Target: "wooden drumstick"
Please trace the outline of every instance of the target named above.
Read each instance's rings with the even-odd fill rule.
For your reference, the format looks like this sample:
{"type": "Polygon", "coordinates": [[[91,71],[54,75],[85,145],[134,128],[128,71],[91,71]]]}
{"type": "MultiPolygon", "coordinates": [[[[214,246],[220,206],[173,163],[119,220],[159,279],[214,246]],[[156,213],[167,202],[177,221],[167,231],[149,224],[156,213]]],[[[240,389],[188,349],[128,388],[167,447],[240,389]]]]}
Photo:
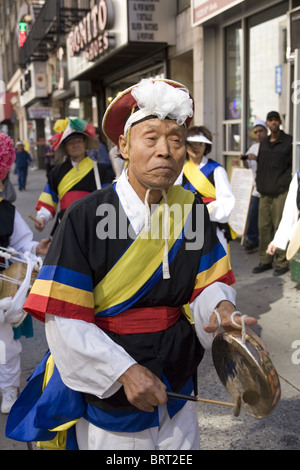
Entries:
{"type": "Polygon", "coordinates": [[[188,395],[172,392],[167,391],[167,396],[170,398],[182,399],[191,401],[202,402],[213,404],[221,405],[226,406],[235,407],[235,404],[231,403],[212,400],[201,398],[194,396],[188,395]]]}
{"type": "Polygon", "coordinates": [[[30,214],[28,214],[28,217],[36,223],[40,225],[41,225],[41,222],[30,214]]]}

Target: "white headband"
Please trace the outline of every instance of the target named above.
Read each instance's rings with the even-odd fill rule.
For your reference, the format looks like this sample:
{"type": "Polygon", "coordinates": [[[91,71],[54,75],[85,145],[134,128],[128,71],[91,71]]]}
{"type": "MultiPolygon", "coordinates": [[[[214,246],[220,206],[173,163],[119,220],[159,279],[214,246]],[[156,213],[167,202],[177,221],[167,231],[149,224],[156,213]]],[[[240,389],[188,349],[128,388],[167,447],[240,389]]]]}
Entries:
{"type": "Polygon", "coordinates": [[[188,142],[201,143],[211,144],[212,146],[212,142],[208,139],[202,134],[198,134],[196,135],[195,135],[187,137],[187,140],[188,142]]]}
{"type": "Polygon", "coordinates": [[[135,123],[143,119],[151,116],[155,116],[160,119],[170,118],[176,120],[178,125],[183,125],[188,117],[193,117],[193,102],[186,88],[177,88],[172,86],[161,80],[152,81],[151,79],[143,79],[138,86],[134,87],[131,92],[137,103],[139,110],[133,113],[128,119],[124,128],[124,136],[127,133],[129,128],[135,123]]]}

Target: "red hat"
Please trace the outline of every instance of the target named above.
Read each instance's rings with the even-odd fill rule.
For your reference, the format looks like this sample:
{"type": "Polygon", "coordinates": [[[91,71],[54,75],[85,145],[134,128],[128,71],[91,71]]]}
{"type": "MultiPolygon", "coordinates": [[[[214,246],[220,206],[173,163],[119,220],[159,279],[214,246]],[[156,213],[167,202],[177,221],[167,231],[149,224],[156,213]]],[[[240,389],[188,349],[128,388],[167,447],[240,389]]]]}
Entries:
{"type": "Polygon", "coordinates": [[[12,165],[16,158],[15,150],[13,141],[10,138],[10,137],[3,133],[0,133],[0,181],[3,181],[7,175],[12,165]]]}
{"type": "Polygon", "coordinates": [[[180,83],[166,79],[144,79],[139,83],[130,87],[122,92],[111,102],[106,111],[103,118],[102,127],[105,134],[112,142],[118,145],[120,135],[125,135],[127,130],[133,125],[143,120],[155,117],[161,119],[167,118],[176,120],[179,125],[184,125],[188,128],[193,116],[193,100],[189,92],[186,87],[180,83]]]}

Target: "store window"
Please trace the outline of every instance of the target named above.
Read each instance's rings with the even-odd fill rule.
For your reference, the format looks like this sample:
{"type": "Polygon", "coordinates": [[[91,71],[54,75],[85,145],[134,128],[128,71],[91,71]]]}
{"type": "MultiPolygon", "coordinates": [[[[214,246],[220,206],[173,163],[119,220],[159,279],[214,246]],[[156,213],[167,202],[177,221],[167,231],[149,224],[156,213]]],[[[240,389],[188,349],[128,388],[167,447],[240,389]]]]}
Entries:
{"type": "Polygon", "coordinates": [[[224,134],[224,151],[223,153],[227,170],[230,170],[232,166],[236,166],[238,164],[242,146],[241,136],[242,108],[242,66],[243,62],[242,49],[242,30],[241,23],[239,22],[230,26],[225,29],[225,91],[225,106],[223,126],[224,134]]]}
{"type": "Polygon", "coordinates": [[[281,115],[284,126],[287,115],[289,111],[288,100],[288,64],[286,56],[287,50],[287,15],[283,14],[262,22],[259,17],[250,18],[249,23],[249,68],[248,117],[248,129],[250,130],[255,119],[266,119],[266,115],[271,110],[277,110],[281,115]]]}

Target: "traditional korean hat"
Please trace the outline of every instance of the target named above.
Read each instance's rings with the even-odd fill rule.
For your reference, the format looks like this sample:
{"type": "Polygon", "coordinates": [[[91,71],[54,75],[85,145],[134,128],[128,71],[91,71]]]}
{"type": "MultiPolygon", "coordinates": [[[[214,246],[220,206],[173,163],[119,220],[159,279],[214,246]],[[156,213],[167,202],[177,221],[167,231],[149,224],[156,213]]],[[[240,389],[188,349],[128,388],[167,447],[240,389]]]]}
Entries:
{"type": "Polygon", "coordinates": [[[179,125],[184,125],[189,126],[193,115],[193,100],[189,92],[186,87],[180,83],[166,79],[144,79],[139,83],[130,87],[119,94],[111,103],[108,107],[104,115],[102,125],[104,133],[114,144],[118,145],[120,135],[126,135],[128,130],[135,124],[154,117],[162,120],[167,118],[176,120],[179,125]]]}
{"type": "Polygon", "coordinates": [[[300,249],[300,219],[299,219],[293,231],[287,250],[286,255],[287,260],[291,260],[296,254],[300,249]]]}
{"type": "Polygon", "coordinates": [[[99,144],[95,138],[95,127],[85,121],[78,118],[68,118],[57,120],[54,126],[54,130],[58,133],[49,139],[53,146],[54,150],[55,160],[60,162],[66,154],[65,149],[63,144],[73,137],[77,135],[84,135],[87,139],[87,149],[92,149],[99,148],[99,144]]]}
{"type": "Polygon", "coordinates": [[[0,190],[3,190],[2,182],[7,175],[12,165],[16,158],[14,144],[10,137],[3,133],[0,133],[0,190]]]}

